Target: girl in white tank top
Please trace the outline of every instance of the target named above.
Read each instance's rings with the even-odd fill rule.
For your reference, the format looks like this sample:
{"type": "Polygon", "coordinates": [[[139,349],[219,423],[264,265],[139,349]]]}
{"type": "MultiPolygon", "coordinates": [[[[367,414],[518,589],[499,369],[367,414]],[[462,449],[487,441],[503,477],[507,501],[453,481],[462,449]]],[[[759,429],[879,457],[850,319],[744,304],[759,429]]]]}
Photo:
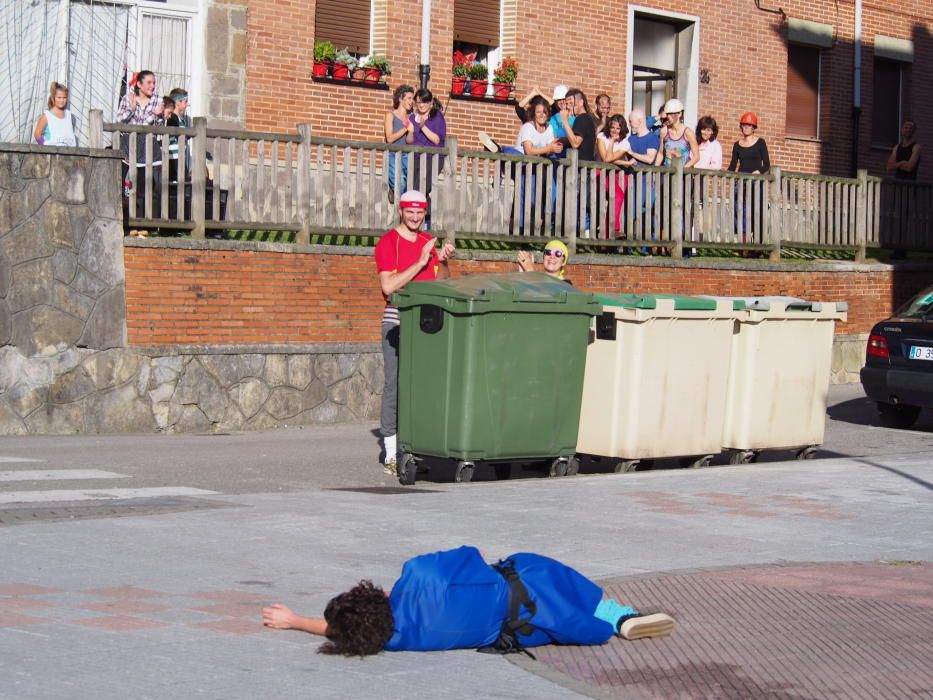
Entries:
{"type": "Polygon", "coordinates": [[[34,131],[34,136],[38,144],[50,146],[77,146],[77,138],[75,133],[73,116],[68,108],[68,90],[66,86],[53,81],[50,88],[50,95],[48,101],[48,107],[39,118],[34,131]]]}

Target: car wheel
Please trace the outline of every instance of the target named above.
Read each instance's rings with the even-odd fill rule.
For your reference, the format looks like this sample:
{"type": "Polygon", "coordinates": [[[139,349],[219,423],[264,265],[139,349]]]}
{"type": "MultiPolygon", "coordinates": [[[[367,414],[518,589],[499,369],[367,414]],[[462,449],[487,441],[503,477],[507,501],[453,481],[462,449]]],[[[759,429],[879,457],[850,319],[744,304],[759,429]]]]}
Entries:
{"type": "Polygon", "coordinates": [[[900,428],[904,429],[909,428],[915,423],[919,416],[921,411],[921,407],[898,404],[896,405],[882,402],[878,402],[877,405],[881,424],[887,427],[900,428]]]}

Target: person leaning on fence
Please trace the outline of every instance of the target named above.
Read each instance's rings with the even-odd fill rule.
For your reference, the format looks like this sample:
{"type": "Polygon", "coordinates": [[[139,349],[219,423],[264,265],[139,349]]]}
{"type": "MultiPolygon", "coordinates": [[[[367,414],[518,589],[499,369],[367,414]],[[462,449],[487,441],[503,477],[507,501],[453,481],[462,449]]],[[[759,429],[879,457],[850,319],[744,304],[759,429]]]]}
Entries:
{"type": "Polygon", "coordinates": [[[911,120],[905,120],[901,129],[902,139],[897,145],[893,147],[886,164],[888,173],[892,174],[897,180],[915,181],[918,173],[921,149],[921,145],[915,140],[916,130],[916,124],[911,120]]]}
{"type": "MultiPolygon", "coordinates": [[[[766,174],[770,169],[770,157],[765,140],[756,134],[759,123],[756,113],[746,112],[740,118],[739,124],[741,136],[734,144],[728,170],[734,172],[748,174],[766,174]]],[[[754,228],[760,228],[760,221],[755,202],[756,195],[764,201],[765,190],[759,182],[754,182],[751,187],[743,188],[742,181],[737,180],[735,186],[735,215],[736,229],[740,233],[742,243],[746,242],[749,236],[749,223],[754,228]]]]}
{"type": "MultiPolygon", "coordinates": [[[[565,279],[565,268],[569,258],[569,250],[563,242],[558,240],[551,240],[546,245],[543,251],[543,272],[568,284],[572,284],[569,279],[565,279]]],[[[519,251],[516,260],[521,272],[535,272],[535,264],[533,254],[528,251],[519,251]]]]}
{"type": "MultiPolygon", "coordinates": [[[[163,100],[156,92],[156,78],[154,72],[147,70],[141,70],[130,81],[129,88],[120,101],[115,120],[127,124],[141,126],[164,126],[163,111],[163,100]]],[[[161,198],[161,149],[157,141],[153,143],[152,158],[152,183],[146,181],[146,133],[124,134],[122,148],[124,157],[123,178],[125,183],[131,165],[129,161],[129,140],[135,136],[136,150],[135,165],[136,171],[136,218],[145,217],[145,205],[148,190],[152,190],[150,199],[154,211],[161,198]]],[[[130,235],[148,235],[143,231],[130,231],[130,235]]]]}
{"type": "Polygon", "coordinates": [[[69,101],[69,92],[67,86],[57,82],[52,82],[50,86],[49,97],[47,101],[47,107],[39,118],[34,131],[34,137],[37,144],[49,146],[69,146],[74,147],[78,146],[75,130],[75,119],[68,107],[69,101]]]}
{"type": "Polygon", "coordinates": [[[381,237],[375,248],[375,257],[381,290],[386,303],[382,321],[382,343],[385,382],[382,397],[380,431],[384,441],[385,454],[383,468],[386,474],[395,476],[397,455],[397,416],[399,332],[399,310],[389,302],[389,296],[412,281],[444,279],[450,276],[448,261],[456,251],[452,243],[446,241],[438,252],[435,248],[437,239],[421,230],[428,208],[427,198],[418,190],[411,190],[402,195],[399,201],[400,223],[381,237]]]}
{"type": "Polygon", "coordinates": [[[611,99],[607,93],[600,93],[595,100],[595,110],[596,128],[598,133],[603,131],[606,127],[609,118],[611,114],[611,99]]]}
{"type": "MultiPolygon", "coordinates": [[[[430,90],[423,88],[415,92],[414,111],[410,119],[413,127],[411,146],[442,148],[446,145],[447,127],[441,105],[430,90]]],[[[430,199],[433,186],[434,160],[437,159],[437,170],[438,174],[442,171],[444,163],[444,155],[415,153],[414,157],[413,172],[414,187],[419,188],[430,199]]],[[[429,228],[430,218],[425,218],[425,229],[429,228]]]]}
{"type": "MultiPolygon", "coordinates": [[[[384,129],[385,141],[390,144],[412,144],[414,137],[414,127],[410,117],[414,107],[414,100],[415,90],[411,85],[400,85],[393,91],[393,109],[385,114],[384,129]]],[[[390,202],[395,202],[396,176],[396,157],[401,161],[401,169],[399,187],[403,193],[407,188],[408,162],[406,153],[387,151],[386,156],[388,163],[387,173],[388,181],[388,197],[390,202]]]]}
{"type": "Polygon", "coordinates": [[[554,559],[535,553],[516,553],[492,565],[485,562],[482,554],[476,547],[464,546],[455,549],[420,555],[405,562],[398,580],[388,592],[366,580],[328,601],[323,618],[302,617],[280,603],[263,608],[263,625],[277,629],[295,629],[328,638],[318,653],[361,657],[385,651],[433,651],[474,648],[489,653],[511,653],[546,644],[603,645],[616,635],[629,640],[664,637],[672,632],[675,620],[663,613],[643,614],[604,595],[603,589],[574,569],[554,559]]]}
{"type": "MultiPolygon", "coordinates": [[[[630,157],[631,148],[628,138],[628,128],[624,116],[620,114],[615,114],[608,117],[602,131],[597,134],[597,144],[600,160],[606,163],[623,165],[630,157]]],[[[607,174],[605,187],[607,191],[612,188],[614,196],[614,234],[619,236],[621,228],[621,213],[627,189],[628,174],[620,169],[607,174]]]]}

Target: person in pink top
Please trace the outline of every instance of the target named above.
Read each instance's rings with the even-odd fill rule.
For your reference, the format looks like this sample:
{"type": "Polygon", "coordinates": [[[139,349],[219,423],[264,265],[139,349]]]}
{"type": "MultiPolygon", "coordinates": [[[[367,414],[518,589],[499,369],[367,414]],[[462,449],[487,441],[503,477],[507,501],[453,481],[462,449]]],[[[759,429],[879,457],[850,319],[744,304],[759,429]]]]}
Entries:
{"type": "Polygon", "coordinates": [[[699,158],[694,167],[702,169],[722,170],[723,160],[721,143],[717,140],[718,132],[718,126],[713,116],[705,115],[699,120],[696,128],[699,144],[699,158]]]}

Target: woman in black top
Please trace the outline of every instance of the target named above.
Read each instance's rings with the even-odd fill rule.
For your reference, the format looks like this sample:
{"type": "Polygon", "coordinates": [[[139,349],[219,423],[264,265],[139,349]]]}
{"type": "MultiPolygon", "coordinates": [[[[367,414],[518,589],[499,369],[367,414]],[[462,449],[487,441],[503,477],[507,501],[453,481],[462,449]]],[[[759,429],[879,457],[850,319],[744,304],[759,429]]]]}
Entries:
{"type": "Polygon", "coordinates": [[[887,169],[889,173],[893,173],[896,179],[914,181],[916,180],[919,163],[921,145],[915,141],[916,126],[913,121],[907,120],[902,125],[902,141],[892,149],[887,162],[887,169]]]}
{"type": "Polygon", "coordinates": [[[747,111],[740,119],[741,138],[734,144],[728,170],[735,172],[751,174],[766,174],[770,168],[770,160],[766,142],[756,134],[758,123],[757,115],[747,111]]]}
{"type": "MultiPolygon", "coordinates": [[[[770,168],[770,158],[765,140],[756,135],[758,124],[757,116],[751,112],[747,112],[740,117],[741,138],[734,144],[728,171],[749,174],[766,174],[770,168]]],[[[741,234],[741,239],[744,244],[751,233],[751,240],[760,239],[763,228],[761,216],[756,210],[756,199],[760,199],[766,207],[766,191],[761,181],[744,182],[738,178],[735,183],[735,216],[736,232],[741,234]],[[753,230],[749,232],[749,223],[753,230]]]]}

